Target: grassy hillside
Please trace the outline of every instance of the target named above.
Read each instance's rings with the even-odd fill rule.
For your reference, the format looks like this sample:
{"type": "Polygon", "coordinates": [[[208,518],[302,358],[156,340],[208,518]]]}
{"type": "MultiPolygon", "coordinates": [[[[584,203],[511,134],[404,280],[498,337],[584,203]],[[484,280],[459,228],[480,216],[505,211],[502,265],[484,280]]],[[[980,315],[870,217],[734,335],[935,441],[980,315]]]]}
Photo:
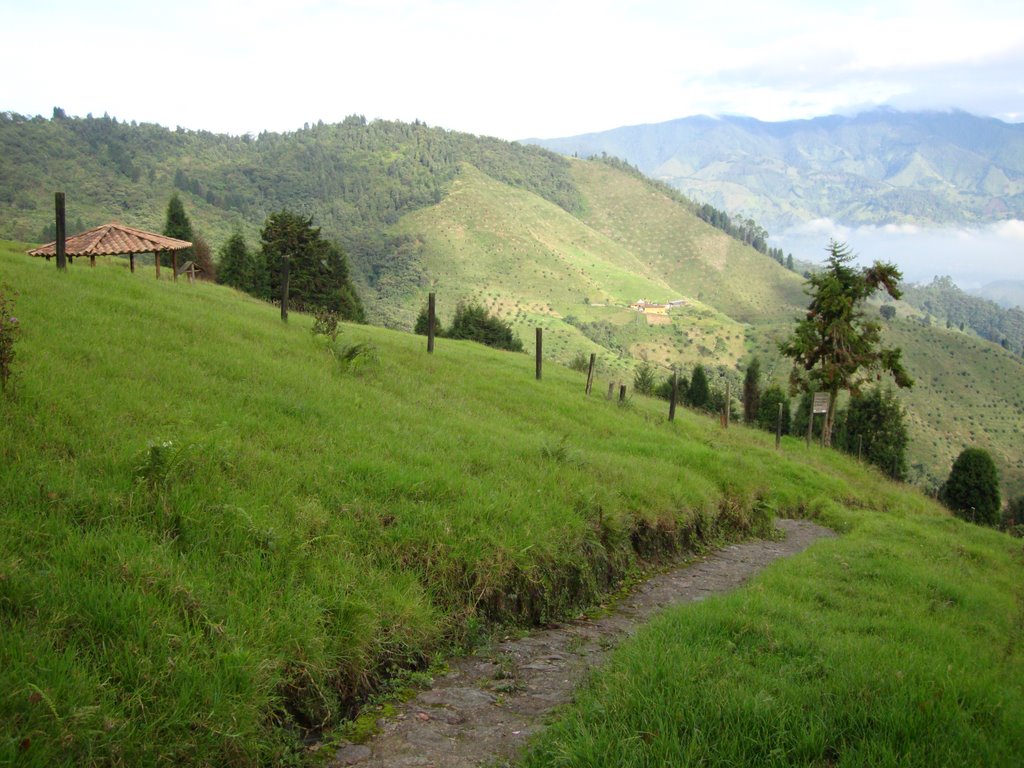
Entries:
{"type": "Polygon", "coordinates": [[[906,508],[941,516],[930,502],[837,455],[787,440],[778,455],[768,435],[735,428],[723,433],[713,420],[685,412],[670,426],[661,403],[636,398],[624,407],[595,396],[584,398],[581,375],[550,365],[536,383],[529,357],[443,340],[428,358],[421,337],[370,327],[344,327],[339,344],[369,343],[375,354],[354,367],[341,364],[345,351],[311,335],[309,319],[299,314],[283,325],[274,309],[217,286],[157,280],[103,259],[95,270],[76,263],[64,274],[6,244],[0,251],[0,283],[16,290],[20,325],[14,385],[0,401],[0,762],[30,765],[175,764],[253,765],[303,759],[298,739],[303,729],[333,726],[384,677],[471,639],[486,622],[543,622],[578,609],[643,563],[729,535],[763,531],[771,510],[798,512],[827,497],[860,508],[906,508]]]}
{"type": "Polygon", "coordinates": [[[900,507],[879,513],[828,502],[820,506],[825,519],[847,531],[840,539],[820,543],[802,556],[779,562],[738,593],[666,612],[619,649],[551,729],[544,733],[524,764],[530,768],[668,766],[1012,766],[1024,755],[1024,557],[1018,541],[947,518],[905,513],[900,507]]]}
{"type": "Polygon", "coordinates": [[[802,278],[780,266],[773,260],[708,225],[655,187],[642,180],[598,162],[573,161],[571,168],[584,200],[582,218],[588,225],[630,251],[643,263],[644,273],[660,278],[682,294],[699,299],[741,323],[760,324],[783,320],[788,322],[806,303],[802,290],[802,278]]]}
{"type": "Polygon", "coordinates": [[[532,194],[498,183],[466,165],[443,202],[403,218],[396,232],[420,240],[419,265],[431,282],[398,307],[387,309],[408,328],[430,289],[444,302],[440,317],[447,322],[459,300],[476,300],[510,321],[525,341],[532,341],[534,327],[545,327],[545,346],[557,360],[568,361],[575,352],[600,352],[602,367],[628,377],[636,358],[646,355],[661,365],[698,362],[701,347],[709,359],[717,352],[717,362],[734,364],[744,353],[742,326],[692,296],[685,307],[655,326],[627,306],[641,297],[664,301],[687,296],[652,269],[641,256],[558,207],[532,194]],[[590,338],[579,329],[589,323],[606,323],[606,337],[590,338]]]}
{"type": "Polygon", "coordinates": [[[916,381],[914,388],[900,393],[900,399],[907,405],[911,438],[910,453],[912,462],[920,463],[931,476],[928,481],[932,486],[945,480],[954,459],[964,447],[981,447],[991,453],[1002,475],[1004,498],[1024,494],[1024,389],[1024,361],[996,345],[957,330],[933,326],[926,327],[912,320],[898,320],[886,327],[886,343],[902,347],[907,368],[912,371],[916,381]]]}

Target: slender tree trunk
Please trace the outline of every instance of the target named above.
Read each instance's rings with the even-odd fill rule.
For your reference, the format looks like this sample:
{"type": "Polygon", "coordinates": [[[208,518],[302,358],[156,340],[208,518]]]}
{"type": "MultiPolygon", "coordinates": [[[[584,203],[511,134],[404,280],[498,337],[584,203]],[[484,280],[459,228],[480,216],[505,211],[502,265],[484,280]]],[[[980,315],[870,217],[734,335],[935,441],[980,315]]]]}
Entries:
{"type": "MultiPolygon", "coordinates": [[[[838,393],[838,389],[832,389],[829,394],[829,403],[828,410],[825,416],[822,434],[822,445],[825,447],[831,447],[831,440],[836,408],[838,393]]],[[[812,404],[812,412],[813,410],[813,402],[812,404]]]]}

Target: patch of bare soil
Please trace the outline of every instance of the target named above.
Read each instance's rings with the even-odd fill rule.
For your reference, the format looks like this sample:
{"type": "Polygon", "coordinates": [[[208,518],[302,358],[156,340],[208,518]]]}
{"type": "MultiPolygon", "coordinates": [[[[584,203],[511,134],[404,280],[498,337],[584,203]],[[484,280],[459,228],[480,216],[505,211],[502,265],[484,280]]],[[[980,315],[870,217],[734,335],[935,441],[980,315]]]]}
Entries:
{"type": "Polygon", "coordinates": [[[464,768],[513,762],[528,738],[542,728],[545,717],[552,709],[568,701],[587,670],[601,663],[610,648],[666,607],[696,601],[737,588],[776,559],[798,553],[820,538],[836,536],[832,531],[807,521],[779,520],[775,523],[786,535],[778,541],[760,540],[728,546],[684,567],[662,573],[641,584],[602,618],[577,620],[535,632],[523,638],[506,640],[485,651],[454,661],[448,674],[435,680],[432,687],[401,706],[399,714],[380,723],[381,732],[364,745],[348,744],[338,749],[331,766],[464,768]]]}

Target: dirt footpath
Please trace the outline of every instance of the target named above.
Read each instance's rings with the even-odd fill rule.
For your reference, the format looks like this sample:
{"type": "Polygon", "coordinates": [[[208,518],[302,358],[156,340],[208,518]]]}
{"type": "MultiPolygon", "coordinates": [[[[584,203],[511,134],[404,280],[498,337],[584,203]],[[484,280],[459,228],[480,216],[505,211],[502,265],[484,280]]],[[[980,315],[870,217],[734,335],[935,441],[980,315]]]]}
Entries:
{"type": "Polygon", "coordinates": [[[601,663],[608,650],[662,609],[733,590],[776,559],[798,553],[820,538],[835,536],[833,532],[808,521],[780,520],[775,524],[787,534],[779,541],[758,540],[725,547],[690,565],[655,576],[638,587],[603,618],[575,621],[503,643],[454,662],[449,673],[435,680],[432,687],[403,705],[398,715],[381,722],[383,731],[364,745],[345,745],[338,750],[331,766],[463,768],[500,765],[513,760],[531,735],[542,729],[545,717],[553,708],[568,701],[587,670],[601,663]]]}

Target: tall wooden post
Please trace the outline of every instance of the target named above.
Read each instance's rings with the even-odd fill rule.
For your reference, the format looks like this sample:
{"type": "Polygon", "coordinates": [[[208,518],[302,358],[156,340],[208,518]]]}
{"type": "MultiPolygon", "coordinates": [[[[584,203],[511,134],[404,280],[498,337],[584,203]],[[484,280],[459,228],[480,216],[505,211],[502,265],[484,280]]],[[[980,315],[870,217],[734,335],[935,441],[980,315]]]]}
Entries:
{"type": "Polygon", "coordinates": [[[806,436],[806,444],[808,448],[810,448],[813,430],[814,410],[814,397],[816,392],[811,391],[810,405],[808,417],[808,426],[806,436]]]}
{"type": "Polygon", "coordinates": [[[156,279],[160,280],[161,256],[161,252],[155,252],[154,255],[155,267],[155,271],[156,279]]]}
{"type": "Polygon", "coordinates": [[[427,349],[428,353],[433,353],[434,349],[435,327],[436,323],[435,304],[436,293],[431,292],[428,296],[428,319],[427,342],[427,349]]]}
{"type": "Polygon", "coordinates": [[[590,357],[588,373],[585,394],[588,395],[591,393],[594,375],[596,359],[596,353],[591,353],[590,357]]]}
{"type": "Polygon", "coordinates": [[[672,382],[669,413],[668,419],[670,422],[674,421],[677,404],[678,392],[678,372],[673,368],[672,382]]]}
{"type": "Polygon", "coordinates": [[[96,258],[95,254],[90,254],[90,267],[95,267],[96,265],[96,258]]]}
{"type": "Polygon", "coordinates": [[[723,414],[723,424],[724,428],[728,429],[730,420],[731,402],[730,382],[726,382],[724,411],[723,414]]]}
{"type": "Polygon", "coordinates": [[[780,448],[781,442],[782,423],[783,417],[783,404],[781,401],[778,406],[775,441],[775,446],[777,450],[780,448]]]}
{"type": "Polygon", "coordinates": [[[289,255],[283,255],[282,260],[282,282],[281,305],[281,320],[287,323],[288,317],[289,284],[290,278],[290,260],[289,255]]]}
{"type": "Polygon", "coordinates": [[[172,264],[173,280],[177,282],[178,276],[178,251],[172,251],[172,264]]]}
{"type": "Polygon", "coordinates": [[[536,330],[536,379],[539,381],[542,377],[542,328],[538,327],[536,330]]]}
{"type": "Polygon", "coordinates": [[[858,435],[858,461],[862,460],[862,435],[858,435]]]}
{"type": "Polygon", "coordinates": [[[59,270],[66,270],[67,265],[66,254],[66,228],[65,205],[65,192],[55,192],[55,212],[56,240],[55,244],[56,254],[56,265],[59,270]]]}
{"type": "Polygon", "coordinates": [[[627,388],[625,384],[621,384],[619,391],[619,403],[625,402],[626,396],[626,392],[627,388]]]}
{"type": "Polygon", "coordinates": [[[135,256],[134,252],[129,254],[130,266],[130,272],[133,273],[135,272],[135,256]]]}
{"type": "Polygon", "coordinates": [[[611,400],[613,396],[614,392],[614,382],[609,382],[607,395],[606,396],[606,400],[611,400]]]}

